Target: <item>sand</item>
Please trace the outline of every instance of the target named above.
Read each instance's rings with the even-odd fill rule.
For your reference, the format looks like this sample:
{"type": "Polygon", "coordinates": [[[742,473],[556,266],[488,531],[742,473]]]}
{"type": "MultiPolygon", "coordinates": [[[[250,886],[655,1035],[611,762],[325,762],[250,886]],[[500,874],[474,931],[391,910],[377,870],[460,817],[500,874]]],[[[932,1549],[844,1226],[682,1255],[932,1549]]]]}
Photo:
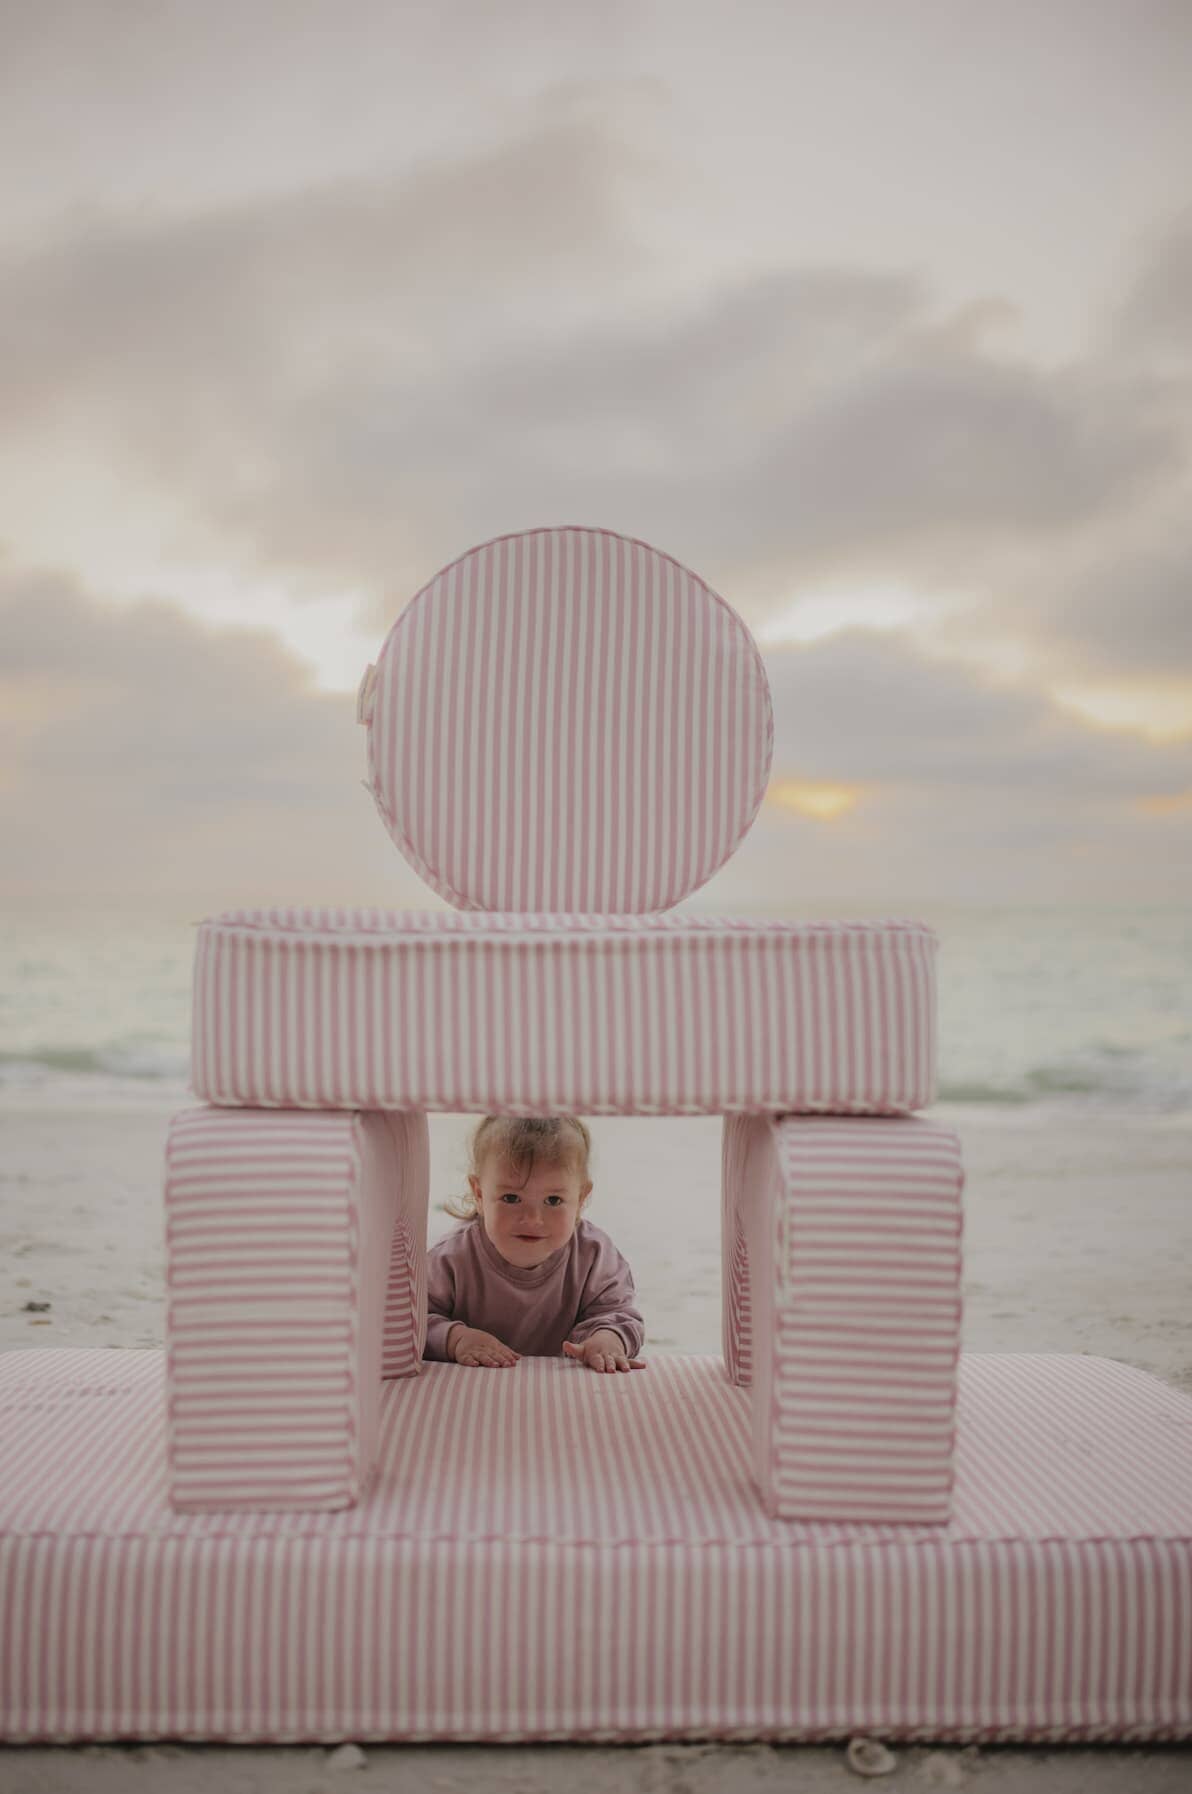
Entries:
{"type": "Polygon", "coordinates": [[[848,1772],[843,1748],[693,1745],[630,1747],[370,1747],[358,1769],[337,1769],[323,1749],[154,1746],[133,1747],[23,1748],[0,1751],[0,1785],[7,1794],[125,1794],[130,1787],[160,1794],[291,1794],[392,1794],[779,1794],[840,1794],[869,1787],[889,1791],[971,1789],[974,1794],[1187,1794],[1192,1785],[1192,1753],[1182,1747],[1139,1750],[909,1749],[897,1752],[895,1770],[885,1778],[866,1782],[848,1772]]]}
{"type": "MultiPolygon", "coordinates": [[[[966,1163],[965,1349],[1091,1352],[1126,1360],[1192,1393],[1192,1116],[1111,1115],[1095,1111],[941,1107],[932,1113],[962,1132],[966,1163]]],[[[0,1349],[35,1346],[153,1346],[162,1344],[161,1168],[168,1117],[181,1103],[169,1088],[118,1093],[81,1082],[66,1106],[28,1091],[0,1097],[0,1349]]],[[[369,1747],[362,1768],[336,1768],[324,1748],[151,1747],[10,1748],[0,1753],[0,1787],[8,1794],[77,1789],[102,1794],[130,1785],[185,1793],[214,1786],[233,1794],[312,1794],[364,1775],[370,1788],[427,1791],[635,1790],[697,1794],[716,1789],[826,1789],[861,1785],[846,1767],[842,1748],[693,1746],[609,1747],[369,1747]]],[[[653,1350],[719,1350],[719,1120],[675,1121],[599,1120],[592,1217],[611,1232],[634,1265],[653,1350]]],[[[896,1750],[897,1766],[879,1785],[892,1789],[982,1786],[994,1793],[1113,1789],[1123,1794],[1192,1790],[1192,1749],[1005,1749],[896,1750]]],[[[431,1118],[436,1200],[461,1182],[467,1118],[431,1118]]],[[[450,1225],[436,1213],[432,1236],[450,1225]]]]}

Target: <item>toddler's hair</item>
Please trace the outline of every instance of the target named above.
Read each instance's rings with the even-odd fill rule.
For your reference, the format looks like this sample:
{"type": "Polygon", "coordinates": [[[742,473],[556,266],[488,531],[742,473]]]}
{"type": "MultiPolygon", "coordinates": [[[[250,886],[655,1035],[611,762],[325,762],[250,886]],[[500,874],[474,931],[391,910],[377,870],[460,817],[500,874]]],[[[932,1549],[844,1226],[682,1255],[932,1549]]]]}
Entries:
{"type": "MultiPolygon", "coordinates": [[[[575,1166],[584,1182],[588,1179],[591,1136],[583,1121],[573,1116],[528,1116],[490,1115],[483,1117],[473,1130],[469,1144],[469,1171],[479,1178],[484,1161],[494,1152],[527,1180],[539,1159],[549,1166],[575,1166]]],[[[445,1211],[458,1219],[471,1221],[478,1218],[479,1211],[470,1188],[462,1195],[450,1198],[442,1204],[445,1211]]]]}

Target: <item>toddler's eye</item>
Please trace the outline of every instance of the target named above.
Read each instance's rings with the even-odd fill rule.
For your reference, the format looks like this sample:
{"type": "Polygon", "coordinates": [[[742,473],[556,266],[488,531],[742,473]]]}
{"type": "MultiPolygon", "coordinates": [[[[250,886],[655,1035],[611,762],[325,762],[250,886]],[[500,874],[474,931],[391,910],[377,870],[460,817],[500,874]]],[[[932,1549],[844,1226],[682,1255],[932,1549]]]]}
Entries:
{"type": "Polygon", "coordinates": [[[520,1199],[516,1193],[508,1192],[501,1195],[499,1199],[502,1203],[516,1204],[520,1199]]]}
{"type": "Polygon", "coordinates": [[[546,1199],[548,1204],[557,1206],[563,1204],[564,1198],[559,1195],[551,1195],[546,1199]]]}

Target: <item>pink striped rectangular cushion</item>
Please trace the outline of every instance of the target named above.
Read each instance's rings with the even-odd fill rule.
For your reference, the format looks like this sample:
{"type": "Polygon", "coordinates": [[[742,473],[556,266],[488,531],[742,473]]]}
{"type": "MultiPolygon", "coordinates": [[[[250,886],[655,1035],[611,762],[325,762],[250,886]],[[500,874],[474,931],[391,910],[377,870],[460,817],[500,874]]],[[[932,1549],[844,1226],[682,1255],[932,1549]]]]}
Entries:
{"type": "Polygon", "coordinates": [[[966,1357],[961,1364],[955,1508],[946,1527],[784,1522],[765,1517],[748,1477],[748,1393],[729,1384],[718,1358],[656,1358],[633,1377],[603,1378],[559,1360],[524,1360],[515,1371],[490,1374],[441,1364],[383,1390],[379,1479],[359,1507],[330,1514],[179,1515],[168,1506],[162,1434],[164,1365],[158,1353],[51,1350],[0,1355],[0,1736],[7,1740],[167,1737],[230,1741],[711,1738],[816,1739],[869,1731],[896,1738],[1073,1740],[1192,1738],[1192,1400],[1140,1372],[1085,1357],[966,1357]]]}
{"type": "Polygon", "coordinates": [[[677,1114],[733,1111],[898,1113],[933,1101],[936,1070],[935,935],[919,924],[750,922],[687,914],[581,916],[311,909],[232,912],[201,924],[196,955],[192,1076],[197,1096],[217,1105],[391,1108],[456,1111],[677,1114]]]}
{"type": "Polygon", "coordinates": [[[421,1114],[300,1114],[204,1108],[175,1116],[170,1129],[165,1178],[167,1290],[169,1497],[181,1508],[335,1508],[355,1501],[375,1462],[380,1378],[409,1376],[420,1370],[426,1320],[425,1245],[430,1161],[426,1122],[421,1114]]]}
{"type": "Polygon", "coordinates": [[[956,1374],[961,1325],[961,1198],[964,1176],[956,1133],[926,1118],[729,1117],[725,1118],[723,1144],[724,1353],[732,1380],[753,1385],[753,1471],[769,1511],[790,1518],[843,1517],[859,1520],[946,1521],[951,1496],[956,1374]]]}

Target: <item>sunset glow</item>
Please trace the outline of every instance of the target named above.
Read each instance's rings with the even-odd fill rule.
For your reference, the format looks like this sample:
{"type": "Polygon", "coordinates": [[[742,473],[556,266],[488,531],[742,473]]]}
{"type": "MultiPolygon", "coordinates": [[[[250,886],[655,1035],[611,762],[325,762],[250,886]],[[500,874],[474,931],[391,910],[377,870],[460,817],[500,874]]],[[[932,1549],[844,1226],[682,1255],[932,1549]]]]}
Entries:
{"type": "Polygon", "coordinates": [[[1192,812],[1192,790],[1187,790],[1179,793],[1159,795],[1144,798],[1139,801],[1139,808],[1148,815],[1164,816],[1188,812],[1192,812]]]}
{"type": "Polygon", "coordinates": [[[789,779],[782,779],[772,783],[767,793],[767,801],[779,807],[818,821],[834,821],[852,811],[856,806],[861,795],[859,787],[789,779]]]}

